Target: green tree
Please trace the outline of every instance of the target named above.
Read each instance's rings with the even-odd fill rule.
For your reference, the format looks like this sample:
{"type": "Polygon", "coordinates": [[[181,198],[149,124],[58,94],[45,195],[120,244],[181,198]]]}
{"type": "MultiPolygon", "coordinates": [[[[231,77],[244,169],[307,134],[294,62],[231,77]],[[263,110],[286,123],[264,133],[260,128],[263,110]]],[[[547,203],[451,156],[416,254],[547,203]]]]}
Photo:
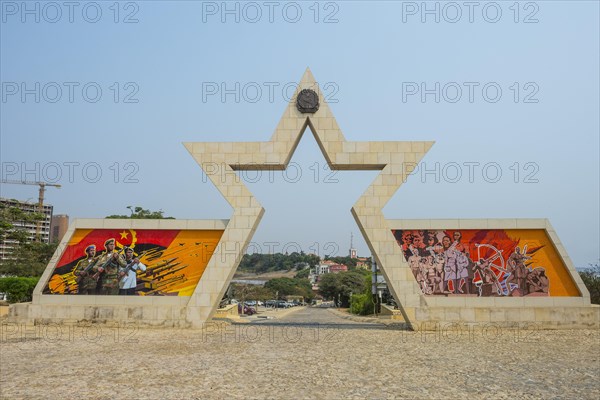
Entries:
{"type": "Polygon", "coordinates": [[[238,284],[233,284],[233,295],[237,300],[244,301],[257,300],[265,302],[267,300],[273,298],[274,294],[270,289],[265,287],[262,285],[238,284]]]}
{"type": "Polygon", "coordinates": [[[9,303],[24,302],[31,300],[33,291],[37,283],[39,278],[11,277],[0,278],[0,292],[7,294],[7,299],[9,303]]]}
{"type": "Polygon", "coordinates": [[[130,215],[110,215],[105,218],[110,219],[175,219],[172,217],[164,217],[164,211],[161,210],[157,211],[152,211],[139,206],[126,206],[130,211],[130,215]]]}
{"type": "Polygon", "coordinates": [[[354,314],[365,315],[375,314],[375,303],[371,291],[372,274],[368,272],[364,276],[365,290],[361,293],[353,294],[351,299],[350,312],[354,314]]]}
{"type": "Polygon", "coordinates": [[[585,269],[579,273],[585,285],[590,293],[590,297],[591,303],[596,304],[600,304],[600,265],[596,264],[594,265],[590,264],[590,267],[585,269]]]}
{"type": "Polygon", "coordinates": [[[276,254],[262,254],[258,253],[250,254],[245,254],[242,259],[239,266],[240,271],[244,271],[256,273],[258,274],[268,272],[284,270],[288,271],[294,269],[299,270],[307,266],[314,267],[321,261],[319,257],[315,255],[308,255],[303,252],[294,252],[290,254],[274,253],[276,254]]]}
{"type": "Polygon", "coordinates": [[[57,247],[58,243],[25,242],[17,245],[14,250],[10,259],[4,260],[0,266],[0,275],[27,277],[40,277],[48,264],[57,247]]]}
{"type": "Polygon", "coordinates": [[[350,271],[336,274],[326,274],[322,276],[319,285],[319,290],[322,296],[328,299],[335,300],[341,300],[342,307],[348,307],[351,293],[354,294],[365,292],[366,275],[357,271],[350,271]]]}
{"type": "Polygon", "coordinates": [[[310,273],[310,268],[306,268],[301,270],[295,274],[294,278],[299,279],[307,279],[310,273]]]}
{"type": "Polygon", "coordinates": [[[17,207],[10,207],[0,203],[0,241],[15,241],[20,244],[29,241],[29,234],[27,228],[23,227],[27,224],[36,223],[45,219],[43,214],[35,212],[26,212],[17,207]]]}
{"type": "Polygon", "coordinates": [[[48,244],[41,242],[31,241],[29,233],[25,225],[29,225],[34,224],[39,221],[44,220],[45,216],[40,213],[26,212],[16,207],[8,207],[4,205],[0,205],[0,241],[12,244],[13,250],[10,258],[3,261],[0,265],[0,275],[31,277],[40,277],[58,245],[53,243],[48,244]]]}
{"type": "Polygon", "coordinates": [[[293,295],[302,296],[308,299],[313,297],[311,284],[307,279],[285,278],[276,278],[270,280],[265,283],[265,287],[274,293],[278,293],[278,297],[282,298],[289,295],[293,295]]]}

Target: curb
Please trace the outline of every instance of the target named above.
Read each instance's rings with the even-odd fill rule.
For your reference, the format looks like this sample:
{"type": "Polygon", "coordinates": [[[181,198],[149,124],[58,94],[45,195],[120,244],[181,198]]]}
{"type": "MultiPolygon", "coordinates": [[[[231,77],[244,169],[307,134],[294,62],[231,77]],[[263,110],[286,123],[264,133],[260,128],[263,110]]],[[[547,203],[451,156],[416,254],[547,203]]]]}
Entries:
{"type": "Polygon", "coordinates": [[[230,318],[212,318],[215,320],[221,320],[237,324],[251,323],[255,321],[276,320],[287,316],[293,313],[306,308],[305,306],[301,307],[295,307],[279,311],[275,311],[275,315],[269,315],[264,312],[251,316],[241,316],[230,318]]]}
{"type": "Polygon", "coordinates": [[[351,320],[356,322],[369,323],[376,323],[388,326],[406,325],[404,321],[388,319],[383,319],[379,318],[358,316],[339,311],[333,308],[328,308],[327,310],[337,316],[344,319],[351,320]]]}

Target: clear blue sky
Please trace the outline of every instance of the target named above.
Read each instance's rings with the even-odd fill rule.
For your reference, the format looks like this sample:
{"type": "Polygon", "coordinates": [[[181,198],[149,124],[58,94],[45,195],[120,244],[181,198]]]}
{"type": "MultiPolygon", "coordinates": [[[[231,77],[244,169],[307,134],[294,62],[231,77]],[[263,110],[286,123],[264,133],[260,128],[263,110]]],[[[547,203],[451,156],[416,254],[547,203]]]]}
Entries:
{"type": "MultiPolygon", "coordinates": [[[[440,183],[433,174],[412,176],[384,209],[387,218],[483,218],[490,217],[549,218],[578,268],[599,261],[599,9],[597,1],[579,1],[497,2],[500,12],[486,1],[471,10],[428,1],[429,10],[439,6],[439,23],[433,14],[422,14],[422,2],[319,2],[275,3],[271,10],[262,3],[227,3],[227,7],[240,13],[222,14],[222,2],[121,2],[117,16],[113,1],[97,2],[102,13],[98,18],[96,6],[82,1],[72,10],[39,2],[25,2],[32,15],[23,10],[23,2],[2,2],[0,67],[2,85],[0,153],[4,178],[20,178],[24,168],[41,170],[24,176],[28,179],[53,178],[60,165],[62,190],[48,189],[47,201],[55,206],[55,212],[77,217],[97,217],[126,212],[126,205],[140,205],[179,218],[229,218],[232,209],[209,182],[203,182],[202,172],[180,143],[187,141],[268,141],[286,105],[281,87],[299,80],[308,65],[329,94],[331,107],[347,140],[433,140],[437,142],[423,161],[428,170],[440,164],[440,183]],[[210,95],[206,90],[222,84],[234,91],[239,81],[239,103],[233,95],[210,95]],[[431,90],[439,83],[439,104],[433,95],[408,94],[423,83],[431,90]],[[465,163],[478,162],[471,183],[465,163]],[[463,177],[452,183],[457,165],[461,166],[463,177]],[[498,166],[503,174],[497,183],[492,182],[498,166]],[[129,172],[138,183],[124,183],[129,172]],[[481,173],[485,164],[491,165],[486,178],[481,173]],[[93,183],[98,165],[103,175],[93,183]],[[274,99],[269,99],[269,86],[274,87],[274,99]],[[493,103],[498,86],[503,94],[493,103]],[[88,166],[86,179],[81,175],[84,164],[88,166]],[[456,86],[461,87],[462,97],[457,100],[456,86]],[[69,164],[73,170],[73,182],[69,182],[69,164]],[[103,94],[94,103],[98,86],[103,94]],[[469,102],[469,84],[475,90],[469,102]],[[32,90],[22,98],[22,89],[32,90]]],[[[281,250],[285,243],[298,242],[305,251],[346,254],[351,231],[361,255],[368,251],[348,210],[374,177],[376,172],[339,172],[329,182],[323,169],[315,181],[315,163],[322,167],[325,163],[312,136],[305,136],[292,160],[303,169],[301,179],[276,173],[272,182],[266,173],[250,187],[267,211],[253,240],[267,252],[267,242],[278,242],[274,250],[281,250]]],[[[2,185],[1,196],[37,200],[36,186],[2,185]]]]}

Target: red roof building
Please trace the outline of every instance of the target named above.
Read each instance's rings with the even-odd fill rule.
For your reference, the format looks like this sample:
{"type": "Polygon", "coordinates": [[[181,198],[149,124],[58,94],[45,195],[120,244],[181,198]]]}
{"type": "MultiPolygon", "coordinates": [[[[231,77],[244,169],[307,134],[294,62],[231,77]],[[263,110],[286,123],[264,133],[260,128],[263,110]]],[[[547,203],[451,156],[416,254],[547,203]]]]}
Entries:
{"type": "Polygon", "coordinates": [[[333,264],[329,266],[329,269],[330,273],[348,272],[348,268],[346,265],[342,264],[333,264]]]}

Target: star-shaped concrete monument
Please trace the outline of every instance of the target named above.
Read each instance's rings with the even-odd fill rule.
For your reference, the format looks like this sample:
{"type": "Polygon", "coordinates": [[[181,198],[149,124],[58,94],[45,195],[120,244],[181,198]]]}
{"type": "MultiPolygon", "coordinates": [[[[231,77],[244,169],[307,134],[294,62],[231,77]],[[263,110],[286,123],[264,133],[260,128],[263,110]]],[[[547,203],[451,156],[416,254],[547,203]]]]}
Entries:
{"type": "Polygon", "coordinates": [[[394,141],[349,142],[345,139],[311,71],[307,68],[270,141],[264,142],[189,142],[184,145],[234,210],[221,239],[218,249],[210,260],[202,277],[188,305],[188,320],[205,322],[213,315],[264,213],[264,209],[235,172],[241,170],[285,170],[306,128],[311,130],[331,170],[380,170],[380,173],[353,206],[351,211],[372,253],[383,272],[389,287],[396,299],[406,321],[414,320],[415,309],[421,306],[422,294],[384,216],[382,209],[406,179],[414,167],[431,147],[434,142],[394,141]]]}

